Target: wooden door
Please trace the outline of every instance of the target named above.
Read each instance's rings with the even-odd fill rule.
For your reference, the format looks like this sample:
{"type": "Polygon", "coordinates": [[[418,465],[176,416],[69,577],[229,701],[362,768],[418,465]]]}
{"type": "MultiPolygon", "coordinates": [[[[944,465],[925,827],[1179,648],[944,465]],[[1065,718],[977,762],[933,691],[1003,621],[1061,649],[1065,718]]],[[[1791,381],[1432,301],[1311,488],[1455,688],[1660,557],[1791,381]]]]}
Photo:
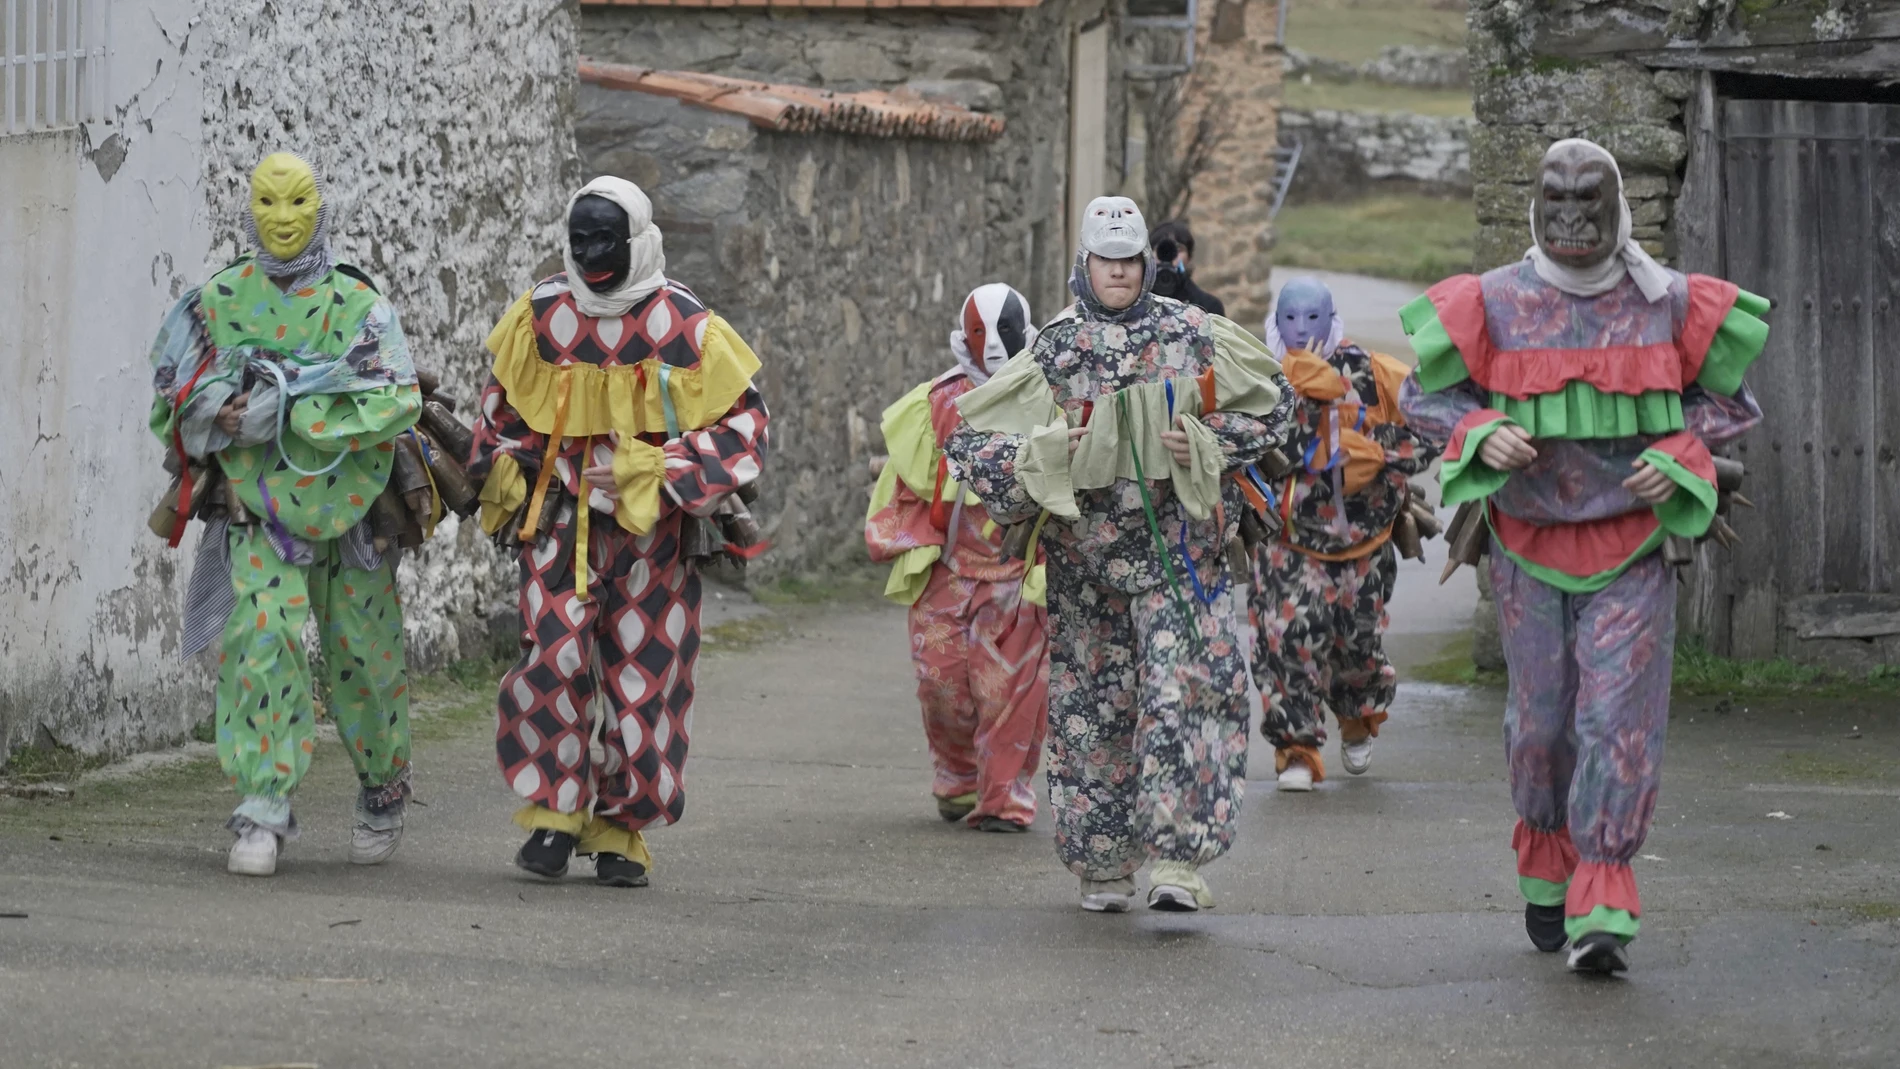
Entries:
{"type": "Polygon", "coordinates": [[[1740,656],[1771,656],[1777,651],[1780,608],[1790,598],[1838,592],[1894,593],[1900,529],[1900,249],[1900,106],[1816,101],[1730,100],[1721,103],[1723,217],[1721,240],[1727,278],[1774,301],[1768,347],[1748,379],[1766,414],[1762,427],[1735,448],[1749,468],[1748,493],[1761,507],[1736,518],[1745,543],[1728,564],[1733,651],[1740,656]]]}

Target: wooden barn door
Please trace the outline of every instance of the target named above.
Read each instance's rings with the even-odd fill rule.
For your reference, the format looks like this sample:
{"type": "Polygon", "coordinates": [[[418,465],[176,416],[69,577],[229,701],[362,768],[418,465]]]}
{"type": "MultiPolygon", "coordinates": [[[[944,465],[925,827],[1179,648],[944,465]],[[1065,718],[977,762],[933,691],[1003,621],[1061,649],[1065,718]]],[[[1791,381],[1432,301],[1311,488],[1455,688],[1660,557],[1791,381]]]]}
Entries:
{"type": "Polygon", "coordinates": [[[1769,346],[1748,379],[1765,412],[1764,425],[1735,448],[1749,469],[1748,493],[1761,507],[1736,518],[1745,543],[1725,564],[1729,644],[1737,657],[1771,657],[1782,644],[1779,629],[1793,599],[1838,593],[1894,594],[1900,544],[1900,410],[1900,106],[1810,101],[1730,100],[1720,101],[1721,191],[1720,248],[1728,279],[1773,301],[1769,346]]]}

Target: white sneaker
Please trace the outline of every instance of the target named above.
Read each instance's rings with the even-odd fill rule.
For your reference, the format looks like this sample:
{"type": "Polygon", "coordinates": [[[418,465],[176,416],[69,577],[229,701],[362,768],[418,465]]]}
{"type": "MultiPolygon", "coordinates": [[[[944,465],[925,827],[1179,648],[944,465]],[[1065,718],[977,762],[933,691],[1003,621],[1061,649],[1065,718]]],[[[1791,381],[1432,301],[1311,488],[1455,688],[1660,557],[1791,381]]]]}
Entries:
{"type": "Polygon", "coordinates": [[[229,851],[226,870],[232,874],[260,877],[274,876],[280,845],[279,837],[271,831],[252,825],[241,832],[229,851]]]}
{"type": "Polygon", "coordinates": [[[1131,911],[1136,890],[1135,880],[1131,877],[1102,881],[1091,880],[1085,877],[1080,882],[1082,908],[1090,912],[1121,913],[1131,911]]]}
{"type": "Polygon", "coordinates": [[[1279,774],[1277,780],[1277,789],[1281,791],[1296,792],[1311,792],[1314,788],[1314,782],[1311,770],[1303,761],[1295,761],[1279,774]]]}
{"type": "Polygon", "coordinates": [[[350,849],[350,863],[357,865],[374,865],[383,863],[392,856],[401,840],[403,829],[400,825],[388,830],[378,830],[359,822],[352,829],[350,849]]]}
{"type": "Polygon", "coordinates": [[[1192,865],[1179,862],[1156,862],[1151,871],[1152,886],[1148,901],[1149,908],[1169,912],[1191,912],[1213,907],[1214,900],[1206,881],[1192,865]]]}
{"type": "Polygon", "coordinates": [[[1342,765],[1348,773],[1359,776],[1370,769],[1373,739],[1369,737],[1355,743],[1342,743],[1341,754],[1342,765]]]}

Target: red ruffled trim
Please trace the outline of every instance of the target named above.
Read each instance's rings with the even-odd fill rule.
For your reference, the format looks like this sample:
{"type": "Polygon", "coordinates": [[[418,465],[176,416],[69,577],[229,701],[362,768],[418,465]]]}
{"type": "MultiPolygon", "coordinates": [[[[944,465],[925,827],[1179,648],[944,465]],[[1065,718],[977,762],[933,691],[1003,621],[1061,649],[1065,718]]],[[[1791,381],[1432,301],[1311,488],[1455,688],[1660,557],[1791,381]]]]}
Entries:
{"type": "Polygon", "coordinates": [[[1582,381],[1602,392],[1635,396],[1651,390],[1678,392],[1697,378],[1713,338],[1735,302],[1739,290],[1733,283],[1703,275],[1689,275],[1689,303],[1680,340],[1638,346],[1504,350],[1492,344],[1486,320],[1481,277],[1463,274],[1443,281],[1427,291],[1443,328],[1460,353],[1471,379],[1481,387],[1520,400],[1559,392],[1568,383],[1582,381]]]}
{"type": "Polygon", "coordinates": [[[1443,455],[1443,461],[1454,462],[1462,459],[1465,440],[1470,431],[1486,424],[1509,419],[1505,414],[1491,409],[1479,409],[1462,418],[1455,426],[1448,446],[1443,455]]]}
{"type": "Polygon", "coordinates": [[[1640,346],[1498,350],[1492,358],[1489,380],[1480,385],[1518,400],[1560,392],[1568,383],[1582,381],[1602,392],[1635,396],[1654,390],[1677,392],[1695,376],[1687,373],[1681,351],[1673,341],[1640,346]]]}
{"type": "Polygon", "coordinates": [[[1653,510],[1647,508],[1602,520],[1541,526],[1516,519],[1493,507],[1489,512],[1493,529],[1503,547],[1531,562],[1573,576],[1586,577],[1624,565],[1661,524],[1653,510]]]}
{"type": "Polygon", "coordinates": [[[1738,298],[1739,287],[1731,282],[1706,275],[1692,274],[1687,276],[1688,304],[1684,325],[1681,331],[1680,344],[1684,384],[1695,381],[1715,336],[1738,298]]]}
{"type": "Polygon", "coordinates": [[[1487,326],[1481,276],[1466,274],[1450,277],[1428,289],[1426,294],[1436,310],[1439,322],[1458,351],[1472,381],[1487,389],[1495,352],[1487,326]]]}
{"type": "Polygon", "coordinates": [[[1670,456],[1691,473],[1713,485],[1717,479],[1712,455],[1705,444],[1691,432],[1683,431],[1664,438],[1649,446],[1670,456]]]}
{"type": "Polygon", "coordinates": [[[1598,907],[1624,910],[1633,917],[1641,917],[1641,907],[1632,869],[1627,863],[1584,862],[1577,866],[1567,891],[1565,909],[1568,916],[1586,916],[1598,907]]]}
{"type": "Polygon", "coordinates": [[[1518,857],[1518,875],[1560,885],[1571,879],[1579,864],[1579,856],[1566,827],[1545,831],[1533,828],[1520,819],[1513,830],[1512,847],[1518,857]]]}

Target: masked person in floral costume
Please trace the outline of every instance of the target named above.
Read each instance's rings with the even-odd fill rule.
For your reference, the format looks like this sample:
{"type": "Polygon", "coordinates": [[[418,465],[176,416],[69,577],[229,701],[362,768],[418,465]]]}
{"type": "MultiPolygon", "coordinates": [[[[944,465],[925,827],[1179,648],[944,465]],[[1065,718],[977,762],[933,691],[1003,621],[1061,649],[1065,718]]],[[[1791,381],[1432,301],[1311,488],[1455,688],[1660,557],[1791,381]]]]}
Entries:
{"type": "Polygon", "coordinates": [[[1127,198],[1098,198],[1087,206],[1070,284],[1077,303],[1045,327],[1031,349],[958,403],[964,422],[945,446],[953,468],[999,522],[1044,522],[1050,612],[1050,789],[1060,857],[1080,877],[1083,908],[1119,912],[1133,904],[1136,872],[1152,858],[1150,906],[1192,911],[1213,904],[1200,869],[1230,847],[1243,791],[1249,717],[1246,662],[1225,566],[1244,500],[1229,476],[1279,442],[1291,397],[1277,386],[1279,367],[1258,341],[1229,321],[1151,292],[1155,265],[1140,212],[1127,198]]]}
{"type": "Polygon", "coordinates": [[[1383,635],[1397,574],[1397,555],[1390,539],[1409,492],[1407,478],[1428,468],[1441,449],[1406,426],[1398,405],[1409,366],[1348,341],[1329,290],[1315,278],[1297,278],[1283,286],[1265,334],[1297,396],[1289,440],[1280,448],[1293,472],[1278,489],[1284,524],[1278,539],[1255,548],[1250,604],[1257,635],[1253,672],[1266,709],[1262,730],[1275,748],[1279,790],[1308,792],[1324,775],[1325,714],[1329,709],[1340,726],[1342,765],[1355,776],[1370,768],[1372,742],[1396,693],[1396,675],[1383,650],[1383,635]]]}
{"type": "Polygon", "coordinates": [[[941,817],[993,832],[1026,832],[1037,808],[1031,783],[1041,751],[1045,727],[1048,667],[1042,567],[1004,556],[1001,531],[977,498],[951,477],[941,446],[960,421],[956,400],[985,382],[1036,338],[1026,298],[1004,283],[990,283],[969,293],[949,342],[957,366],[913,390],[885,411],[881,428],[889,454],[867,513],[865,536],[873,561],[894,564],[886,595],[910,608],[910,636],[925,730],[935,769],[933,791],[941,817]]]}
{"type": "Polygon", "coordinates": [[[1523,261],[1484,274],[1442,281],[1400,313],[1421,362],[1401,401],[1411,425],[1447,445],[1442,476],[1446,503],[1483,500],[1492,538],[1489,564],[1510,678],[1505,736],[1517,822],[1513,838],[1530,939],[1542,951],[1570,945],[1572,969],[1604,972],[1625,970],[1641,912],[1631,862],[1644,842],[1657,802],[1672,670],[1676,581],[1657,549],[1668,534],[1695,539],[1709,528],[1718,501],[1711,448],[1731,442],[1761,419],[1742,376],[1766,343],[1765,301],[1722,280],[1664,269],[1630,239],[1631,221],[1615,159],[1591,141],[1555,143],[1544,158],[1530,220],[1535,244],[1523,261]]]}
{"type": "MultiPolygon", "coordinates": [[[[229,825],[238,835],[228,857],[229,872],[255,876],[273,875],[282,843],[298,834],[290,797],[308,769],[315,742],[314,686],[303,643],[304,622],[315,615],[329,695],[328,708],[361,781],[349,858],[358,865],[384,862],[400,842],[409,778],[410,739],[401,611],[392,560],[379,555],[364,519],[391,476],[395,437],[410,430],[422,408],[417,379],[394,309],[358,270],[336,261],[328,241],[329,204],[315,170],[299,156],[280,152],[265,158],[252,174],[246,228],[258,248],[183,297],[171,311],[152,350],[156,397],[151,428],[186,465],[211,458],[240,507],[206,525],[189,590],[185,618],[185,656],[197,653],[223,628],[215,735],[221,764],[242,797],[229,825]]],[[[180,488],[181,502],[194,497],[189,473],[180,488]]]]}
{"type": "Polygon", "coordinates": [[[566,270],[537,284],[508,310],[487,341],[494,360],[475,428],[469,473],[481,481],[483,529],[519,540],[521,659],[501,678],[496,753],[505,780],[526,803],[515,822],[532,833],[515,858],[520,868],[549,878],[564,876],[573,853],[594,855],[597,881],[612,887],[645,886],[652,863],[641,829],[679,821],[685,805],[685,764],[692,720],[701,599],[701,579],[685,551],[685,530],[760,475],[768,414],[752,381],[759,361],[733,328],[665,274],[662,238],[646,196],[629,181],[602,176],[577,191],[569,201],[566,270]],[[593,722],[597,684],[604,691],[605,725],[593,722]]]}

